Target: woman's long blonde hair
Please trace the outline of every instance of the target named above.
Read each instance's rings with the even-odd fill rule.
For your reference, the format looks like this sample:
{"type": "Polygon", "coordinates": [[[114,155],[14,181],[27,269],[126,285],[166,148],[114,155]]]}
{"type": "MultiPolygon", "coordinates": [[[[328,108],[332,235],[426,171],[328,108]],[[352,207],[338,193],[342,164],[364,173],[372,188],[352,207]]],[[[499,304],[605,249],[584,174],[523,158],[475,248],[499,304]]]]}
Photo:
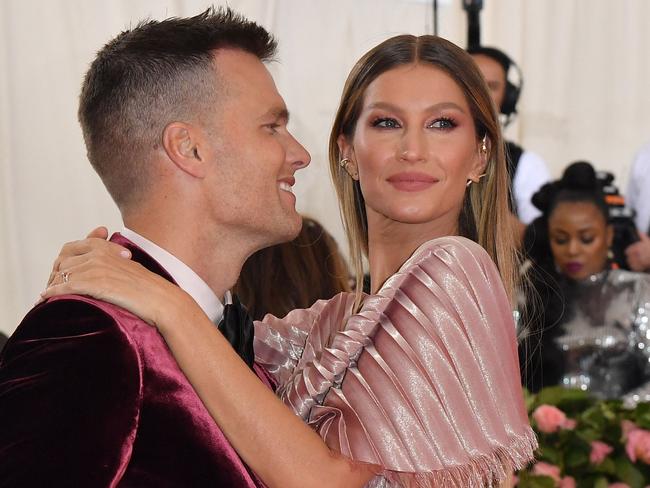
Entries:
{"type": "Polygon", "coordinates": [[[503,140],[496,110],[482,76],[472,59],[465,51],[448,41],[436,36],[426,35],[422,36],[400,35],[386,40],[365,54],[356,64],[347,78],[329,140],[329,155],[330,171],[339,201],[343,224],[347,234],[352,265],[356,276],[358,293],[360,293],[363,274],[362,254],[368,255],[368,232],[364,198],[358,181],[353,180],[340,164],[341,156],[337,140],[342,134],[351,142],[363,104],[364,95],[369,85],[381,74],[398,66],[418,63],[430,65],[442,70],[454,80],[464,93],[474,120],[478,146],[482,138],[486,136],[488,151],[486,175],[478,184],[471,184],[465,194],[459,221],[459,234],[480,244],[489,254],[497,266],[509,296],[512,302],[517,278],[517,262],[516,239],[508,204],[509,187],[503,140]]]}

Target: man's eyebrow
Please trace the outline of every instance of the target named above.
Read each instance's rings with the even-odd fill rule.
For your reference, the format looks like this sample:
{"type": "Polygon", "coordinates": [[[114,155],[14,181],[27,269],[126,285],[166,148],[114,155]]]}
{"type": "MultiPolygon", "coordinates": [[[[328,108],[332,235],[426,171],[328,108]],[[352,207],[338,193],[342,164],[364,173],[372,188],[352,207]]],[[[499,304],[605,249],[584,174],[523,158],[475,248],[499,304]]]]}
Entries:
{"type": "Polygon", "coordinates": [[[261,118],[272,118],[275,120],[282,120],[288,124],[290,115],[288,110],[284,107],[274,107],[269,110],[263,114],[261,118]]]}

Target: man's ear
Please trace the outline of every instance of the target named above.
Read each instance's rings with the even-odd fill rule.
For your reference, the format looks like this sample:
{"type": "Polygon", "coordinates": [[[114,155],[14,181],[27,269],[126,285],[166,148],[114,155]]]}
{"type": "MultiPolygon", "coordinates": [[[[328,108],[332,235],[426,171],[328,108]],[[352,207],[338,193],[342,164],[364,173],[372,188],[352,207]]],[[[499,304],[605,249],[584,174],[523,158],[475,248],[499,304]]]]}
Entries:
{"type": "Polygon", "coordinates": [[[206,173],[206,165],[204,157],[205,156],[202,143],[203,139],[198,129],[192,125],[180,122],[172,122],[166,126],[163,132],[162,143],[165,151],[169,159],[181,170],[197,178],[203,178],[206,173]]]}

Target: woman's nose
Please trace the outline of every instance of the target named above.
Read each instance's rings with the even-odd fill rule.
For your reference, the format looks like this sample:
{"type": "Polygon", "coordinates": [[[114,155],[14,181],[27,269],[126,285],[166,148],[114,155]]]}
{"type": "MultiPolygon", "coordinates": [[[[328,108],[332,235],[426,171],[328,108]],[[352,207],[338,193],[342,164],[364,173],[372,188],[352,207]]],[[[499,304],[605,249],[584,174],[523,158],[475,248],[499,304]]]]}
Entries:
{"type": "Polygon", "coordinates": [[[399,159],[408,162],[417,162],[422,160],[425,158],[426,150],[426,136],[419,131],[414,130],[412,131],[404,131],[399,148],[398,147],[399,153],[398,155],[399,159]]]}
{"type": "Polygon", "coordinates": [[[580,249],[580,245],[577,240],[578,239],[571,239],[569,242],[568,246],[568,250],[570,255],[575,255],[579,253],[580,249]]]}

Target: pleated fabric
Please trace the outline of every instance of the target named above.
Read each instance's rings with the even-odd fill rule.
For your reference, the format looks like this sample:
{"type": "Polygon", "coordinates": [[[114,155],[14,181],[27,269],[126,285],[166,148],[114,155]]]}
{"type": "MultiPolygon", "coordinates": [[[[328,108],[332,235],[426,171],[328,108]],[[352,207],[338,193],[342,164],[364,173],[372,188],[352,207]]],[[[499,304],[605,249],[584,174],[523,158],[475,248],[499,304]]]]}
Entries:
{"type": "Polygon", "coordinates": [[[281,399],[319,433],[330,448],[354,461],[378,466],[380,473],[371,486],[429,487],[433,486],[474,487],[492,486],[505,479],[507,469],[518,469],[531,460],[537,443],[526,414],[520,381],[514,323],[511,309],[498,272],[486,251],[473,241],[460,237],[443,237],[424,243],[384,285],[376,295],[365,296],[360,312],[353,313],[354,294],[342,293],[328,301],[319,301],[310,309],[293,311],[282,320],[269,316],[256,324],[255,357],[279,383],[277,392],[281,399]]]}

